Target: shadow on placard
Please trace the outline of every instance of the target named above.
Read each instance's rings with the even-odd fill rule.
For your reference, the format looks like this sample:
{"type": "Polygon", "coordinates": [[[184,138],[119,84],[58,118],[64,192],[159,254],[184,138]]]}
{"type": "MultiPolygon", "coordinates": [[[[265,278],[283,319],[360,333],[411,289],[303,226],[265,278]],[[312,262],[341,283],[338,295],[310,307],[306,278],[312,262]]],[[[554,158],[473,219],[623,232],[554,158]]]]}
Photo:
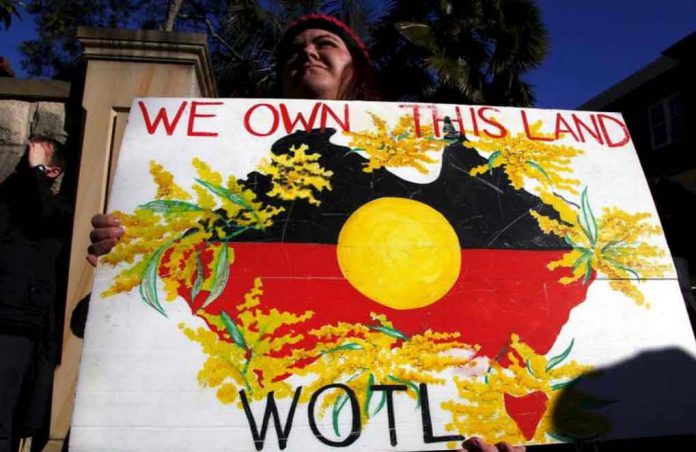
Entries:
{"type": "Polygon", "coordinates": [[[577,442],[568,444],[527,447],[528,452],[603,451],[663,451],[696,450],[696,360],[679,348],[668,348],[659,350],[644,352],[615,365],[597,369],[578,379],[576,383],[564,388],[552,415],[552,430],[569,440],[573,437],[577,442]],[[592,427],[597,427],[600,416],[610,421],[610,431],[605,435],[592,437],[592,427]]]}

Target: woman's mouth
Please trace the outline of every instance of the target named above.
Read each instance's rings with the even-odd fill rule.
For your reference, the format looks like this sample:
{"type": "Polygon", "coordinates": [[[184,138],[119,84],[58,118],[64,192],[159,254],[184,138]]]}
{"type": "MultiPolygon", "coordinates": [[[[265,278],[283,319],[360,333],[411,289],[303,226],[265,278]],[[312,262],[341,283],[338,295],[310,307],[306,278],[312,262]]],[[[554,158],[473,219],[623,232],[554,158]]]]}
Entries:
{"type": "Polygon", "coordinates": [[[323,65],[315,63],[305,63],[302,67],[303,71],[306,71],[310,69],[325,69],[327,68],[323,65]]]}

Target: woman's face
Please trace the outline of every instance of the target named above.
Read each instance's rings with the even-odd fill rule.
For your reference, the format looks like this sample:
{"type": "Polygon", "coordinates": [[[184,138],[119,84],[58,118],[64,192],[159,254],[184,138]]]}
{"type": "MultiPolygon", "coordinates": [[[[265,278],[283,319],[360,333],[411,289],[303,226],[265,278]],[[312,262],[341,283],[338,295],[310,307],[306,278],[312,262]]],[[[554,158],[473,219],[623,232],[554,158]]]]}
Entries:
{"type": "Polygon", "coordinates": [[[295,36],[291,44],[290,52],[282,70],[282,76],[283,96],[293,98],[324,99],[328,100],[338,99],[345,85],[350,82],[352,67],[352,57],[343,40],[335,34],[321,29],[307,29],[295,36]]]}

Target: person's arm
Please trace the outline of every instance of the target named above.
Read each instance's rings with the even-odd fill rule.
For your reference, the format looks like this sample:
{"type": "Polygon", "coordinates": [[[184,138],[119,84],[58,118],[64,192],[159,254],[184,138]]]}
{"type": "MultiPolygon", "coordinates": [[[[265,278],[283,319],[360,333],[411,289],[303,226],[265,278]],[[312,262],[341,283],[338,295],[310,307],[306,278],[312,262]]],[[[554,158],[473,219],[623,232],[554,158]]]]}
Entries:
{"type": "Polygon", "coordinates": [[[51,157],[53,153],[53,144],[48,141],[32,141],[29,145],[26,160],[27,164],[18,169],[16,191],[18,211],[21,215],[21,221],[32,230],[39,234],[62,235],[68,230],[72,216],[70,205],[63,197],[53,193],[51,187],[57,176],[61,174],[61,169],[51,165],[51,157]]]}

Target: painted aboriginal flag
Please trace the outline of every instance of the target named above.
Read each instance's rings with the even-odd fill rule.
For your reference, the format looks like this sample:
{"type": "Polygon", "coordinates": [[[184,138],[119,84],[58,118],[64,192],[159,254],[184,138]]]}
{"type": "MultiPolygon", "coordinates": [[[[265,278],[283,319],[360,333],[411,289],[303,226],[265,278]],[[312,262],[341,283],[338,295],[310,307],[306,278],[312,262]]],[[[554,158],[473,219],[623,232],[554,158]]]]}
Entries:
{"type": "Polygon", "coordinates": [[[128,449],[229,450],[325,450],[339,447],[363,450],[433,450],[458,447],[463,439],[476,435],[492,443],[539,444],[694,432],[694,423],[672,413],[696,408],[693,393],[686,398],[678,386],[694,375],[694,341],[656,213],[622,117],[614,114],[447,105],[257,100],[143,99],[133,103],[109,206],[127,231],[111,253],[101,259],[88,326],[72,440],[74,450],[103,450],[119,443],[128,449]],[[647,406],[660,417],[639,414],[647,406]]]}

